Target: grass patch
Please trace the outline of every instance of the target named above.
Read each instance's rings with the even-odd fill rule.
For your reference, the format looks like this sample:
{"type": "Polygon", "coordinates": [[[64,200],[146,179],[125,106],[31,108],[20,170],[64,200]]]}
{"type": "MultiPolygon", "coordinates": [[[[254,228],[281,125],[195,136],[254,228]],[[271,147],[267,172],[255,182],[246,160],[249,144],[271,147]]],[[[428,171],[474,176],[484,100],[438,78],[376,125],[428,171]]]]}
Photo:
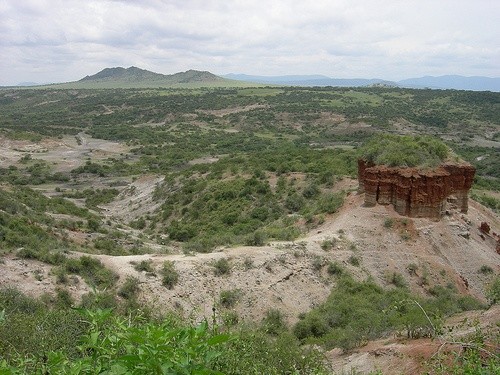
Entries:
{"type": "Polygon", "coordinates": [[[83,278],[88,284],[97,288],[108,288],[114,286],[119,276],[104,266],[100,260],[87,256],[81,256],[83,257],[72,259],[68,259],[63,267],[65,271],[71,274],[76,274],[82,276],[83,278]]]}

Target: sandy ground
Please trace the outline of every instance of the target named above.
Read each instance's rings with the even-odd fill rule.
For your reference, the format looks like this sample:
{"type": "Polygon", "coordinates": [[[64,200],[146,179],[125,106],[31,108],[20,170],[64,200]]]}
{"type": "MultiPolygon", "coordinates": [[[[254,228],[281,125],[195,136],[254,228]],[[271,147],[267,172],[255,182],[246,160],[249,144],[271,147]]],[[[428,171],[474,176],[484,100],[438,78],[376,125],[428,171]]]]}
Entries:
{"type": "Polygon", "coordinates": [[[68,172],[84,164],[88,158],[95,160],[106,159],[110,157],[117,157],[121,154],[126,152],[130,149],[125,145],[119,143],[93,138],[83,132],[75,136],[64,136],[60,139],[56,138],[45,139],[39,142],[35,143],[28,141],[22,141],[12,140],[4,137],[0,137],[0,166],[5,168],[11,165],[16,165],[23,156],[30,154],[33,159],[38,159],[43,160],[54,166],[54,172],[68,172]]]}

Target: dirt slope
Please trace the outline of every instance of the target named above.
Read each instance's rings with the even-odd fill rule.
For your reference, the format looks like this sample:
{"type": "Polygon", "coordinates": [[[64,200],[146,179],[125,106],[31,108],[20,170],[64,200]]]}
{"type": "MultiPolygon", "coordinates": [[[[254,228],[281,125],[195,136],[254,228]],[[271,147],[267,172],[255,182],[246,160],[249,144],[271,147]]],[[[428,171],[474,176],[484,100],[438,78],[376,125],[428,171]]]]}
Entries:
{"type": "MultiPolygon", "coordinates": [[[[129,275],[139,278],[141,285],[141,299],[154,302],[159,309],[179,308],[187,315],[198,318],[210,316],[219,299],[220,292],[226,290],[239,290],[240,299],[234,310],[244,319],[260,320],[269,308],[281,309],[292,323],[299,315],[325,299],[334,284],[334,278],[328,276],[325,265],[330,261],[340,262],[360,279],[372,275],[381,285],[387,285],[387,276],[394,272],[400,273],[414,291],[425,294],[425,288],[437,284],[453,283],[463,292],[485,300],[484,291],[492,276],[479,273],[481,266],[488,265],[497,274],[500,270],[500,256],[496,254],[493,239],[487,237],[483,240],[478,228],[481,222],[488,221],[492,232],[500,233],[499,219],[479,204],[471,202],[469,215],[456,213],[437,222],[426,219],[409,219],[398,216],[389,206],[362,207],[362,195],[351,194],[340,212],[302,239],[288,243],[272,243],[267,246],[228,248],[209,254],[177,255],[142,255],[117,257],[102,255],[94,255],[120,275],[121,283],[129,275]],[[150,258],[158,271],[165,260],[172,260],[180,274],[180,281],[172,291],[161,286],[161,277],[154,277],[135,271],[132,263],[150,258]],[[215,276],[213,262],[224,257],[230,261],[231,271],[229,275],[215,276]],[[332,238],[336,243],[333,249],[326,251],[321,249],[322,242],[332,238]],[[347,260],[353,255],[361,260],[359,267],[352,266],[347,260]],[[383,225],[390,218],[394,223],[389,229],[383,225]],[[408,271],[413,266],[414,272],[408,271]]],[[[54,277],[49,274],[49,266],[33,261],[16,259],[13,255],[5,256],[0,279],[2,285],[17,285],[34,294],[54,290],[54,277]]],[[[82,282],[72,287],[76,297],[89,288],[82,282]]],[[[152,180],[137,182],[149,186],[152,180]]]]}

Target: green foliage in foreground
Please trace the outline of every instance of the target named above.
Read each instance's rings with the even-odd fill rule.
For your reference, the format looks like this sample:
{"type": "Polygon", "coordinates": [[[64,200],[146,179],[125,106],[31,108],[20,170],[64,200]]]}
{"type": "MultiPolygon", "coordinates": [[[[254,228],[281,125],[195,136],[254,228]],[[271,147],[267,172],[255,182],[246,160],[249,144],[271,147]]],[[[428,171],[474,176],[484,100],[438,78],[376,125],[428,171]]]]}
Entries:
{"type": "Polygon", "coordinates": [[[450,150],[444,143],[435,138],[427,136],[402,136],[387,134],[380,134],[375,136],[361,148],[361,157],[370,162],[380,165],[384,164],[393,167],[433,167],[438,165],[448,157],[450,156],[450,150]]]}
{"type": "Polygon", "coordinates": [[[431,358],[427,363],[428,370],[426,373],[434,375],[474,375],[478,374],[485,375],[496,375],[500,373],[500,359],[498,355],[500,346],[500,331],[493,329],[482,329],[476,320],[472,325],[465,320],[462,324],[466,323],[469,329],[471,328],[472,333],[456,340],[462,344],[462,351],[451,351],[443,350],[439,353],[431,358]]]}
{"type": "Polygon", "coordinates": [[[97,374],[250,374],[329,374],[322,356],[316,349],[303,349],[292,335],[285,333],[272,339],[260,330],[243,329],[228,333],[220,333],[217,327],[210,327],[206,321],[194,326],[171,318],[157,320],[138,315],[121,316],[108,309],[50,309],[39,301],[26,297],[14,290],[0,290],[0,347],[0,374],[97,374]]]}

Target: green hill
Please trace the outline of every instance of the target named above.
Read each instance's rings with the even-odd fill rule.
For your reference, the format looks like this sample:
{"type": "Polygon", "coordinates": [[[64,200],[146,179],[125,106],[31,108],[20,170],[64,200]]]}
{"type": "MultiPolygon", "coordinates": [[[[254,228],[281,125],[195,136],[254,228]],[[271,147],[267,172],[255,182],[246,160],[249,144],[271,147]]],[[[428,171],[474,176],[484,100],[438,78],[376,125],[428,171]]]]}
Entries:
{"type": "Polygon", "coordinates": [[[230,87],[257,86],[254,84],[222,78],[207,71],[190,70],[169,75],[160,74],[132,66],[128,68],[119,67],[107,68],[93,75],[87,76],[77,81],[43,86],[38,87],[45,88],[83,89],[116,88],[147,88],[170,87],[188,88],[205,87],[230,87]]]}

